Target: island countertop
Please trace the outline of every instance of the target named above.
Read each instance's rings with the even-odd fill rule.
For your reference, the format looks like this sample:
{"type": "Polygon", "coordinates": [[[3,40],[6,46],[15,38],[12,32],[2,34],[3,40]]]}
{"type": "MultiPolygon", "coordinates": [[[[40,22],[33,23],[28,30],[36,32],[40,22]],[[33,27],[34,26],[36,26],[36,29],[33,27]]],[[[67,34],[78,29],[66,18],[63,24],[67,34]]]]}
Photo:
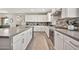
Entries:
{"type": "Polygon", "coordinates": [[[0,28],[0,38],[10,38],[8,37],[13,36],[22,32],[29,29],[30,28],[32,27],[26,27],[28,28],[24,27],[17,27],[15,28],[0,28]]]}
{"type": "Polygon", "coordinates": [[[79,31],[71,31],[67,29],[60,29],[58,28],[55,30],[61,33],[70,37],[78,41],[79,41],[79,31]]]}

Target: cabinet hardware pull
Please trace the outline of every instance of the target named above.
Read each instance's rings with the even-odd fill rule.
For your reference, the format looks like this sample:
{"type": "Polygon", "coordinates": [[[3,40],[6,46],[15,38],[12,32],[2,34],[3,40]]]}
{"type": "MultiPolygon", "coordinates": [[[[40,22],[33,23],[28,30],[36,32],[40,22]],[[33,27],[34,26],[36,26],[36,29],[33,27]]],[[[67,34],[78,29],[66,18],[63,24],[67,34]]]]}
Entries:
{"type": "Polygon", "coordinates": [[[73,45],[74,45],[74,46],[79,48],[79,45],[77,45],[70,41],[69,42],[73,45]]]}

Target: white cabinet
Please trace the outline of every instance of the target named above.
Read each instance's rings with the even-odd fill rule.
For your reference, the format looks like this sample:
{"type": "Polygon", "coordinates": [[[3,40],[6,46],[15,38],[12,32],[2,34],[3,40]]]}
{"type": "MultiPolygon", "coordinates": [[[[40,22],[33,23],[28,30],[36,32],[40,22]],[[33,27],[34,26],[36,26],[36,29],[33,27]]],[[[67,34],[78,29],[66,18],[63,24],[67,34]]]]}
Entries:
{"type": "Polygon", "coordinates": [[[72,38],[57,31],[55,31],[55,37],[54,35],[55,42],[55,46],[53,47],[57,50],[79,50],[79,42],[72,38]]]}
{"type": "Polygon", "coordinates": [[[48,21],[51,22],[52,21],[51,17],[51,13],[49,13],[47,14],[48,18],[48,21]]]}
{"type": "Polygon", "coordinates": [[[64,50],[69,49],[69,50],[79,50],[79,42],[74,39],[71,38],[65,35],[64,35],[64,42],[66,42],[64,43],[64,50]],[[67,46],[72,48],[67,48],[67,46]],[[66,44],[66,43],[68,43],[66,44]],[[67,44],[68,44],[68,45],[67,44]],[[67,46],[66,46],[67,45],[67,46]],[[69,45],[69,46],[68,45],[69,45]]]}
{"type": "Polygon", "coordinates": [[[23,48],[23,40],[24,39],[20,38],[14,43],[13,44],[13,50],[22,50],[23,48]]]}
{"type": "Polygon", "coordinates": [[[68,8],[62,8],[62,18],[68,17],[67,16],[67,12],[68,14],[67,9],[68,8]]]}
{"type": "Polygon", "coordinates": [[[62,8],[52,8],[52,13],[54,13],[62,8]]]}
{"type": "Polygon", "coordinates": [[[24,32],[25,33],[24,36],[24,40],[23,49],[26,49],[28,45],[32,38],[32,28],[24,32]]]}
{"type": "Polygon", "coordinates": [[[48,26],[34,26],[34,31],[45,31],[47,29],[44,29],[48,26]]]}
{"type": "Polygon", "coordinates": [[[42,31],[42,30],[41,26],[34,26],[34,31],[42,31]]]}
{"type": "Polygon", "coordinates": [[[56,25],[57,22],[56,22],[58,18],[53,16],[51,16],[52,21],[51,19],[52,23],[52,25],[56,25]]]}
{"type": "Polygon", "coordinates": [[[68,17],[78,17],[79,15],[77,15],[77,8],[67,8],[68,13],[67,11],[68,15],[68,17]]]}
{"type": "Polygon", "coordinates": [[[23,48],[24,38],[23,34],[24,36],[24,33],[20,33],[20,34],[14,36],[13,39],[13,50],[22,50],[23,48]]]}
{"type": "Polygon", "coordinates": [[[49,20],[47,18],[47,14],[39,14],[41,15],[38,14],[36,15],[26,15],[25,17],[25,21],[28,22],[49,22],[49,20]]]}
{"type": "Polygon", "coordinates": [[[63,35],[60,33],[55,31],[55,37],[54,35],[55,43],[55,47],[53,47],[57,50],[63,50],[63,41],[64,43],[63,39],[63,35]]]}
{"type": "Polygon", "coordinates": [[[63,50],[63,40],[59,38],[56,38],[55,43],[55,49],[58,50],[63,50]]]}
{"type": "Polygon", "coordinates": [[[52,8],[52,13],[53,13],[57,10],[55,8],[52,8]]]}
{"type": "Polygon", "coordinates": [[[13,39],[13,50],[22,50],[26,49],[26,48],[31,40],[32,38],[32,28],[29,29],[21,33],[14,36],[13,39]]]}
{"type": "Polygon", "coordinates": [[[79,8],[62,8],[62,18],[69,17],[79,17],[79,8]]]}
{"type": "Polygon", "coordinates": [[[47,26],[34,26],[34,31],[39,32],[37,31],[42,32],[46,32],[46,33],[49,38],[49,27],[47,26]]]}
{"type": "Polygon", "coordinates": [[[74,50],[74,48],[68,44],[69,43],[64,42],[64,50],[74,50]]]}
{"type": "Polygon", "coordinates": [[[28,31],[23,32],[25,33],[24,37],[23,48],[24,49],[26,49],[28,41],[28,31]]]}

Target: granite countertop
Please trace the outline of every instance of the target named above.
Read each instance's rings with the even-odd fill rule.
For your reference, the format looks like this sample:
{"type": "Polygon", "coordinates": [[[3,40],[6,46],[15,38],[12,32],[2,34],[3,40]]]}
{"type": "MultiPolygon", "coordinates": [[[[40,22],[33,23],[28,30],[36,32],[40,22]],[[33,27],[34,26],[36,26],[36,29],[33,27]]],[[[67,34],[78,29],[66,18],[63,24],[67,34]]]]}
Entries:
{"type": "Polygon", "coordinates": [[[79,31],[71,31],[67,29],[61,29],[57,28],[56,31],[57,31],[70,37],[78,41],[79,41],[79,31]]]}
{"type": "Polygon", "coordinates": [[[0,38],[10,38],[8,37],[16,35],[24,31],[29,29],[30,28],[32,27],[26,27],[28,28],[24,27],[17,27],[15,28],[0,28],[0,38]]]}

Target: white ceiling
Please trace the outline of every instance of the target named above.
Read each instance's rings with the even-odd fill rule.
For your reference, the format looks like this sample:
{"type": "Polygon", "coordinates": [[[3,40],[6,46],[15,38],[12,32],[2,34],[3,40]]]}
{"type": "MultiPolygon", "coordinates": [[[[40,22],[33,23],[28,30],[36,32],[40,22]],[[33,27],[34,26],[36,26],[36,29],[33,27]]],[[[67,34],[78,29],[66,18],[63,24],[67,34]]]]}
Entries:
{"type": "Polygon", "coordinates": [[[46,13],[52,10],[50,9],[52,8],[0,8],[0,13],[46,13]]]}

